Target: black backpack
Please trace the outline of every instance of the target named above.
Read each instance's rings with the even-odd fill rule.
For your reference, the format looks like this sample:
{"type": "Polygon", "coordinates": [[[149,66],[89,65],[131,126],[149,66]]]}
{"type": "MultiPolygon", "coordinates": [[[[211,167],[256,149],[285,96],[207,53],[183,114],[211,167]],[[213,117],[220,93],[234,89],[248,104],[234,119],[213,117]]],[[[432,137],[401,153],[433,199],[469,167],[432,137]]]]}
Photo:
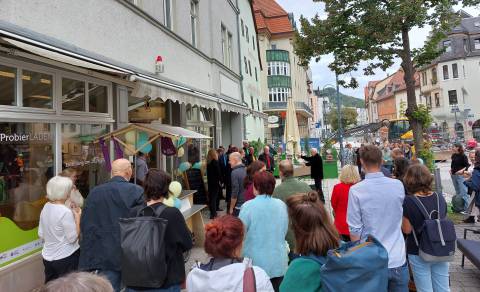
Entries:
{"type": "Polygon", "coordinates": [[[419,249],[419,255],[425,262],[446,262],[453,261],[454,257],[456,242],[456,236],[454,224],[446,215],[445,208],[440,209],[440,200],[438,194],[434,193],[437,200],[437,209],[431,210],[430,214],[418,197],[413,196],[413,201],[421,212],[425,220],[418,233],[420,238],[417,237],[416,230],[412,230],[415,242],[419,249]],[[435,212],[437,216],[433,216],[435,212]]]}
{"type": "Polygon", "coordinates": [[[159,288],[164,284],[167,273],[167,266],[165,256],[165,244],[164,239],[167,226],[168,220],[159,217],[168,206],[162,205],[156,209],[149,206],[142,208],[137,212],[137,216],[133,218],[119,218],[120,225],[121,247],[122,252],[121,257],[123,283],[127,286],[154,288],[159,288]]]}

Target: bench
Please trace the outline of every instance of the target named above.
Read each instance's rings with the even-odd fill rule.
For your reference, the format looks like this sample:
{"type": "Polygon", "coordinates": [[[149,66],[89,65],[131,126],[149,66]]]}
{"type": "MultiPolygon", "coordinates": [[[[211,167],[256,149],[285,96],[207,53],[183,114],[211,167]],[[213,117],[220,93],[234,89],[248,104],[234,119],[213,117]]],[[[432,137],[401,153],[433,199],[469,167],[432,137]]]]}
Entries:
{"type": "Polygon", "coordinates": [[[480,269],[480,241],[474,240],[470,240],[466,238],[468,230],[474,234],[480,234],[480,229],[476,230],[468,228],[465,228],[464,233],[464,238],[462,239],[457,239],[457,246],[459,250],[463,253],[461,266],[464,267],[464,260],[466,256],[478,269],[480,269]]]}
{"type": "Polygon", "coordinates": [[[199,247],[203,247],[205,239],[204,223],[203,218],[201,212],[207,205],[194,204],[194,194],[198,191],[194,190],[183,190],[181,194],[178,198],[181,202],[181,211],[187,225],[190,230],[195,236],[195,245],[199,247]]]}

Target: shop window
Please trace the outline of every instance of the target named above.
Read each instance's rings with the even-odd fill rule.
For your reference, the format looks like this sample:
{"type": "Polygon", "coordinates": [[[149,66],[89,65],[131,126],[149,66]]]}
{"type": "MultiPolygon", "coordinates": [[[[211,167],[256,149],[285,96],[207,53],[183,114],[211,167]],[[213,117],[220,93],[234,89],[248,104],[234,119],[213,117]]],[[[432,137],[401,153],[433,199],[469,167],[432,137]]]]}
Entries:
{"type": "Polygon", "coordinates": [[[439,93],[435,93],[435,107],[440,107],[440,100],[439,93]]]}
{"type": "Polygon", "coordinates": [[[0,123],[0,222],[2,226],[14,224],[8,232],[8,237],[15,240],[16,246],[6,245],[9,249],[5,250],[5,244],[0,246],[0,254],[5,255],[0,258],[0,265],[20,257],[41,247],[41,242],[35,232],[24,232],[30,231],[38,226],[40,213],[46,201],[46,183],[53,176],[55,163],[54,148],[54,125],[46,123],[29,123],[16,122],[12,123],[0,123]]]}
{"type": "Polygon", "coordinates": [[[8,66],[0,65],[0,105],[7,105],[11,106],[16,104],[15,95],[16,97],[16,69],[8,66]]]}
{"type": "Polygon", "coordinates": [[[474,46],[475,50],[480,50],[480,39],[474,39],[474,46]]]}
{"type": "Polygon", "coordinates": [[[41,73],[28,70],[23,70],[22,73],[23,104],[23,106],[27,107],[40,108],[44,108],[51,109],[53,106],[53,76],[48,74],[41,73]]]}
{"type": "Polygon", "coordinates": [[[92,112],[104,113],[108,113],[108,90],[106,86],[90,83],[89,84],[89,111],[92,112]]]}
{"type": "Polygon", "coordinates": [[[458,71],[458,67],[457,63],[453,63],[452,66],[452,74],[453,78],[458,78],[459,76],[458,71]]]}
{"type": "Polygon", "coordinates": [[[62,104],[62,110],[81,111],[85,111],[85,82],[77,80],[66,78],[62,78],[62,96],[61,100],[62,104]]]}
{"type": "Polygon", "coordinates": [[[105,160],[103,156],[102,149],[98,143],[93,143],[96,138],[101,135],[106,133],[110,130],[108,125],[94,124],[62,124],[61,130],[62,136],[62,169],[69,169],[74,170],[76,177],[76,187],[85,198],[91,189],[95,186],[107,181],[110,177],[110,173],[105,169],[105,160]]]}

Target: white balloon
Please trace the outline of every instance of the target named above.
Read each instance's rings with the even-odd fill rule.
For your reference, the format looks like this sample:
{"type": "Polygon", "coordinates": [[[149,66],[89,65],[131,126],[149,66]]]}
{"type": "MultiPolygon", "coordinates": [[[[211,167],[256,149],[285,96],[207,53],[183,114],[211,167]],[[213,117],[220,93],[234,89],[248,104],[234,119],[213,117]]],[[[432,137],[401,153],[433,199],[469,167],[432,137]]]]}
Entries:
{"type": "Polygon", "coordinates": [[[177,157],[183,157],[185,153],[184,152],[184,148],[182,147],[178,149],[177,152],[177,157]]]}
{"type": "Polygon", "coordinates": [[[133,130],[128,132],[125,135],[125,142],[128,144],[135,144],[136,136],[136,131],[133,130]]]}

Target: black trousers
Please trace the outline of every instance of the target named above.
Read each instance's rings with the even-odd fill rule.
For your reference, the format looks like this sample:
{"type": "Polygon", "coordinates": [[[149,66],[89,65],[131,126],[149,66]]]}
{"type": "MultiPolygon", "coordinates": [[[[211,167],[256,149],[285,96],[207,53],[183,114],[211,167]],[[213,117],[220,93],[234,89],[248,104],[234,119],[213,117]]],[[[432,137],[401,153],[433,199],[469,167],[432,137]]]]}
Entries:
{"type": "Polygon", "coordinates": [[[218,208],[220,187],[218,186],[209,186],[209,190],[208,194],[209,198],[209,204],[208,202],[210,214],[210,219],[212,219],[216,217],[217,215],[217,210],[218,208]]]}
{"type": "Polygon", "coordinates": [[[318,193],[320,200],[325,203],[325,201],[322,186],[322,179],[318,177],[315,177],[314,180],[315,184],[315,188],[318,193]]]}
{"type": "Polygon", "coordinates": [[[43,260],[45,276],[45,283],[63,276],[78,269],[80,251],[79,249],[71,255],[65,258],[59,260],[49,261],[43,260]]]}
{"type": "Polygon", "coordinates": [[[281,289],[279,289],[284,277],[282,276],[283,277],[279,277],[271,278],[270,280],[272,284],[273,288],[275,292],[277,292],[281,289]]]}

